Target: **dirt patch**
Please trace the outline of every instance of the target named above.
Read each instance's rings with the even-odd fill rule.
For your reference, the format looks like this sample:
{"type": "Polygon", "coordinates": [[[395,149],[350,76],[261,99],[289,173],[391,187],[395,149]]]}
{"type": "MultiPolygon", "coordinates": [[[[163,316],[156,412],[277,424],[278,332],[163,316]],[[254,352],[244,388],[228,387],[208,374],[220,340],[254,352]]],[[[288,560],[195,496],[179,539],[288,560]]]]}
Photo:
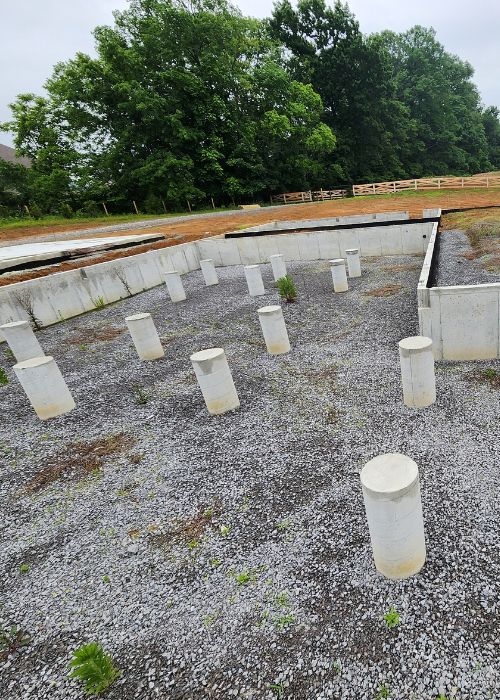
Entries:
{"type": "Polygon", "coordinates": [[[77,479],[87,474],[97,471],[101,471],[104,462],[107,457],[123,453],[134,445],[135,440],[124,433],[120,433],[88,442],[79,442],[69,443],[63,452],[58,454],[22,488],[20,493],[24,495],[38,492],[55,482],[64,479],[77,479]]]}
{"type": "Polygon", "coordinates": [[[92,329],[84,329],[77,334],[63,340],[70,345],[84,345],[91,344],[96,342],[109,341],[113,340],[124,332],[124,329],[108,327],[110,328],[92,329]]]}
{"type": "Polygon", "coordinates": [[[149,535],[149,541],[151,545],[167,550],[176,545],[182,545],[195,548],[203,534],[208,527],[213,526],[213,519],[220,514],[222,509],[219,501],[214,505],[200,508],[195,516],[177,521],[174,527],[164,532],[156,532],[149,535]]]}
{"type": "Polygon", "coordinates": [[[488,368],[481,370],[474,370],[466,374],[465,377],[468,381],[478,384],[488,385],[495,389],[500,389],[500,372],[492,368],[488,368]]]}
{"type": "Polygon", "coordinates": [[[365,293],[367,296],[376,297],[387,297],[392,296],[398,294],[401,290],[403,286],[396,284],[389,284],[387,285],[370,290],[365,293]]]}

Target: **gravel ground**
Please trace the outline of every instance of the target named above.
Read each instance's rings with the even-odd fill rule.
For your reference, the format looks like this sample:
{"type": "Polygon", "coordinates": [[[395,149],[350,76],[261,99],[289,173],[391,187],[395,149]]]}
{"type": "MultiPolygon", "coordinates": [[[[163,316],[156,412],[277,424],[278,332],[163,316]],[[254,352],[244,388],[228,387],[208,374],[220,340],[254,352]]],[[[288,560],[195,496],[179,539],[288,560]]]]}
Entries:
{"type": "Polygon", "coordinates": [[[402,404],[397,341],[417,332],[416,289],[421,262],[416,256],[363,260],[363,277],[352,281],[349,293],[334,295],[327,262],[297,263],[290,266],[299,290],[298,303],[284,307],[293,352],[286,356],[267,356],[255,310],[276,300],[269,266],[262,266],[269,294],[254,300],[247,295],[242,268],[222,268],[219,287],[204,288],[200,271],[184,277],[188,301],[171,305],[164,286],[39,332],[42,347],[56,358],[78,404],[74,412],[48,422],[38,422],[15,379],[4,349],[0,356],[11,382],[0,390],[0,603],[0,625],[15,623],[32,635],[32,643],[0,664],[0,691],[8,700],[81,700],[82,686],[66,677],[71,652],[86,641],[100,641],[123,673],[106,696],[110,700],[294,699],[414,700],[499,698],[500,662],[498,657],[499,503],[498,394],[490,380],[500,363],[439,363],[436,368],[438,402],[422,412],[409,409],[402,404]],[[383,579],[373,566],[358,473],[368,459],[390,450],[406,453],[419,463],[428,550],[428,561],[419,575],[400,583],[383,579]],[[207,414],[190,365],[190,353],[211,346],[224,346],[242,404],[240,410],[214,418],[207,414]],[[126,332],[104,341],[122,328],[125,315],[150,310],[165,344],[164,360],[139,363],[126,332]],[[80,476],[82,444],[123,432],[127,437],[121,452],[104,459],[103,467],[80,476]],[[74,456],[74,471],[31,494],[25,494],[30,480],[50,464],[69,465],[74,456]],[[383,618],[392,606],[400,615],[400,625],[389,630],[383,618]],[[374,297],[366,292],[392,285],[392,296],[374,297]]]}
{"type": "Polygon", "coordinates": [[[480,284],[484,284],[500,282],[500,276],[497,269],[488,270],[486,259],[470,260],[462,256],[471,252],[472,250],[468,237],[462,230],[444,230],[439,233],[440,239],[437,264],[437,277],[436,286],[446,286],[480,284]]]}

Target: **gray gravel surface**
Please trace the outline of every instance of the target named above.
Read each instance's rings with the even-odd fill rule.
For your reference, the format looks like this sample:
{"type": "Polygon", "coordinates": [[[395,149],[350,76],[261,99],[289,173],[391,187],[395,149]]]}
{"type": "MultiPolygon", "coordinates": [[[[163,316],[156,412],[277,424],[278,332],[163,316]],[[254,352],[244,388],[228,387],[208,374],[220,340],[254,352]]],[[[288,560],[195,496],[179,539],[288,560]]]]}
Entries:
{"type": "Polygon", "coordinates": [[[256,299],[248,297],[242,268],[221,268],[219,286],[204,288],[200,271],[183,277],[189,300],[173,306],[163,286],[38,333],[45,351],[55,356],[78,405],[74,411],[53,421],[39,422],[16,381],[4,349],[0,360],[11,382],[0,390],[0,625],[15,623],[32,635],[32,643],[0,664],[0,692],[10,700],[81,700],[83,688],[65,675],[73,649],[96,639],[111,653],[123,674],[106,696],[110,700],[196,700],[232,698],[313,700],[436,699],[440,693],[465,700],[481,700],[500,696],[500,665],[498,652],[499,512],[498,390],[470,375],[500,363],[441,363],[436,367],[438,402],[424,411],[411,410],[402,404],[397,341],[417,332],[416,287],[422,259],[412,257],[363,260],[363,278],[351,280],[349,293],[334,295],[327,262],[295,263],[289,267],[299,287],[298,303],[283,306],[293,348],[288,356],[268,357],[261,335],[256,308],[276,301],[269,266],[262,266],[269,294],[256,299]],[[419,575],[402,582],[385,581],[373,567],[358,473],[368,459],[388,451],[402,451],[419,463],[428,550],[428,561],[419,575]],[[241,401],[240,410],[218,417],[208,416],[189,361],[190,353],[211,346],[224,346],[241,401]],[[105,458],[103,467],[82,477],[76,457],[73,472],[33,494],[23,495],[27,482],[50,464],[64,463],[76,453],[75,441],[88,442],[122,432],[133,440],[123,452],[105,458]],[[140,363],[125,331],[110,340],[94,340],[113,329],[123,330],[125,315],[150,310],[165,344],[164,360],[140,363]],[[401,284],[401,290],[389,297],[371,297],[365,292],[390,284],[401,284]],[[383,618],[392,606],[400,615],[400,625],[389,630],[383,618]]]}
{"type": "Polygon", "coordinates": [[[487,259],[483,258],[476,260],[469,260],[463,256],[472,250],[467,235],[461,230],[444,230],[439,233],[440,241],[438,253],[436,286],[448,286],[495,283],[500,281],[500,276],[497,269],[488,270],[487,259]]]}

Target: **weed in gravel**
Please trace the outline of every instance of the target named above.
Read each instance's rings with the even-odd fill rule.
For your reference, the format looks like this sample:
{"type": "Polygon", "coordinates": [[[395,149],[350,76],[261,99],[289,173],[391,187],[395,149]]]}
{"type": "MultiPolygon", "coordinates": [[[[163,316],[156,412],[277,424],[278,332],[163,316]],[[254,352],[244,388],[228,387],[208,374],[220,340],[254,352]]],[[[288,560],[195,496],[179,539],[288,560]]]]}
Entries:
{"type": "Polygon", "coordinates": [[[140,384],[134,384],[131,389],[134,399],[135,403],[138,405],[144,405],[148,403],[149,399],[149,395],[140,384]]]}
{"type": "Polygon", "coordinates": [[[205,531],[212,523],[213,518],[220,513],[220,505],[216,503],[212,506],[200,508],[197,514],[193,517],[177,521],[174,527],[167,531],[163,532],[157,532],[150,534],[149,539],[150,544],[164,549],[168,549],[175,545],[188,546],[189,550],[197,547],[201,538],[205,531]]]}
{"type": "Polygon", "coordinates": [[[31,642],[31,638],[29,634],[20,629],[17,625],[13,625],[8,629],[0,628],[0,661],[5,660],[12,653],[27,645],[31,642]]]}
{"type": "Polygon", "coordinates": [[[281,607],[289,607],[290,603],[288,594],[286,591],[280,593],[276,595],[275,600],[276,604],[281,607]]]}
{"type": "Polygon", "coordinates": [[[99,296],[95,299],[91,297],[92,302],[94,305],[95,309],[103,309],[105,306],[105,301],[103,296],[99,296]]]}
{"type": "Polygon", "coordinates": [[[365,291],[365,295],[373,297],[387,297],[395,295],[401,291],[402,286],[397,284],[389,284],[384,286],[372,289],[366,292],[365,291]]]}
{"type": "Polygon", "coordinates": [[[341,664],[337,661],[332,663],[332,671],[337,674],[340,674],[341,672],[341,664]]]}
{"type": "Polygon", "coordinates": [[[375,700],[384,700],[390,697],[390,691],[388,687],[383,683],[380,686],[378,691],[375,697],[375,700]]]}
{"type": "Polygon", "coordinates": [[[0,386],[2,386],[7,385],[9,381],[6,372],[2,369],[4,368],[0,368],[0,386]]]}
{"type": "Polygon", "coordinates": [[[274,619],[275,626],[281,631],[287,628],[295,622],[295,616],[289,612],[288,614],[279,616],[274,619]]]}
{"type": "Polygon", "coordinates": [[[279,296],[283,299],[288,303],[292,303],[296,301],[297,297],[297,290],[294,282],[290,274],[276,280],[276,286],[278,290],[279,296]]]}
{"type": "Polygon", "coordinates": [[[202,621],[205,628],[208,628],[212,626],[217,620],[219,616],[219,613],[215,613],[211,614],[208,614],[203,617],[202,621]]]}
{"type": "Polygon", "coordinates": [[[396,611],[394,607],[390,607],[392,608],[384,615],[384,620],[388,628],[391,629],[398,626],[400,622],[400,615],[396,611]]]}
{"type": "Polygon", "coordinates": [[[187,544],[187,546],[189,550],[193,550],[199,547],[200,543],[200,541],[196,539],[191,539],[187,544]]]}
{"type": "Polygon", "coordinates": [[[216,558],[212,558],[210,562],[212,566],[212,567],[217,568],[222,564],[221,560],[216,558]]]}
{"type": "Polygon", "coordinates": [[[21,564],[19,568],[20,572],[20,573],[24,574],[29,572],[30,571],[30,567],[29,564],[21,564]]]}
{"type": "Polygon", "coordinates": [[[500,389],[500,372],[492,368],[487,368],[483,370],[474,370],[466,374],[465,377],[468,381],[474,382],[480,384],[489,384],[493,388],[500,389]]]}
{"type": "Polygon", "coordinates": [[[73,657],[70,662],[70,670],[69,677],[75,679],[81,680],[84,684],[85,692],[90,695],[99,695],[105,692],[120,675],[120,671],[115,667],[111,656],[105,652],[100,644],[93,642],[76,649],[73,653],[73,657]]]}
{"type": "Polygon", "coordinates": [[[113,340],[124,332],[124,328],[117,328],[104,326],[96,329],[95,328],[83,329],[76,334],[64,340],[65,343],[72,345],[77,345],[81,351],[88,349],[88,345],[97,342],[113,340]]]}
{"type": "Polygon", "coordinates": [[[235,580],[237,584],[237,585],[241,586],[251,582],[255,580],[255,575],[250,571],[244,571],[234,576],[235,580]]]}
{"type": "Polygon", "coordinates": [[[284,685],[281,681],[281,683],[273,683],[269,685],[270,686],[268,687],[276,693],[276,697],[280,699],[284,696],[285,688],[284,689],[284,685]]]}
{"type": "Polygon", "coordinates": [[[122,432],[117,434],[97,439],[87,442],[81,442],[69,443],[61,453],[48,460],[48,464],[29,481],[21,491],[21,494],[35,493],[61,479],[68,478],[76,479],[89,474],[100,474],[104,461],[108,457],[122,453],[129,449],[134,443],[134,439],[122,432]]]}
{"type": "Polygon", "coordinates": [[[6,359],[13,361],[15,361],[15,357],[14,354],[10,348],[6,347],[4,350],[4,355],[6,359]]]}
{"type": "Polygon", "coordinates": [[[229,534],[231,529],[230,526],[222,524],[223,525],[220,525],[219,531],[222,537],[227,537],[229,534]]]}
{"type": "Polygon", "coordinates": [[[109,584],[111,581],[109,576],[108,575],[104,575],[102,579],[104,583],[109,584]]]}
{"type": "Polygon", "coordinates": [[[293,523],[288,518],[281,521],[276,524],[276,529],[279,531],[285,531],[290,529],[293,527],[293,523]]]}

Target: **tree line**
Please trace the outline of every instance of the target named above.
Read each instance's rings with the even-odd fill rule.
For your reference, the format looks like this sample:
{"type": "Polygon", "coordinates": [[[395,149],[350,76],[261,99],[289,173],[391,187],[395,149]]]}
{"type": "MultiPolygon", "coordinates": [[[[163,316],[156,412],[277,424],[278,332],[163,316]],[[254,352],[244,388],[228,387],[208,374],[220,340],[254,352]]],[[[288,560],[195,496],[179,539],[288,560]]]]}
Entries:
{"type": "Polygon", "coordinates": [[[323,0],[277,1],[271,17],[261,20],[245,17],[226,0],[132,0],[128,10],[115,13],[115,26],[95,28],[96,58],[78,52],[73,59],[56,65],[45,86],[46,97],[22,93],[11,106],[12,118],[0,127],[13,133],[17,152],[32,159],[31,169],[0,162],[0,206],[4,213],[27,204],[38,211],[96,213],[102,200],[114,211],[130,211],[133,200],[147,213],[209,203],[212,197],[218,204],[267,200],[272,193],[344,186],[353,183],[451,174],[464,175],[500,168],[500,121],[497,106],[483,107],[470,64],[447,52],[431,30],[417,25],[405,33],[383,32],[365,37],[348,5],[338,1],[331,7],[323,0]]]}

